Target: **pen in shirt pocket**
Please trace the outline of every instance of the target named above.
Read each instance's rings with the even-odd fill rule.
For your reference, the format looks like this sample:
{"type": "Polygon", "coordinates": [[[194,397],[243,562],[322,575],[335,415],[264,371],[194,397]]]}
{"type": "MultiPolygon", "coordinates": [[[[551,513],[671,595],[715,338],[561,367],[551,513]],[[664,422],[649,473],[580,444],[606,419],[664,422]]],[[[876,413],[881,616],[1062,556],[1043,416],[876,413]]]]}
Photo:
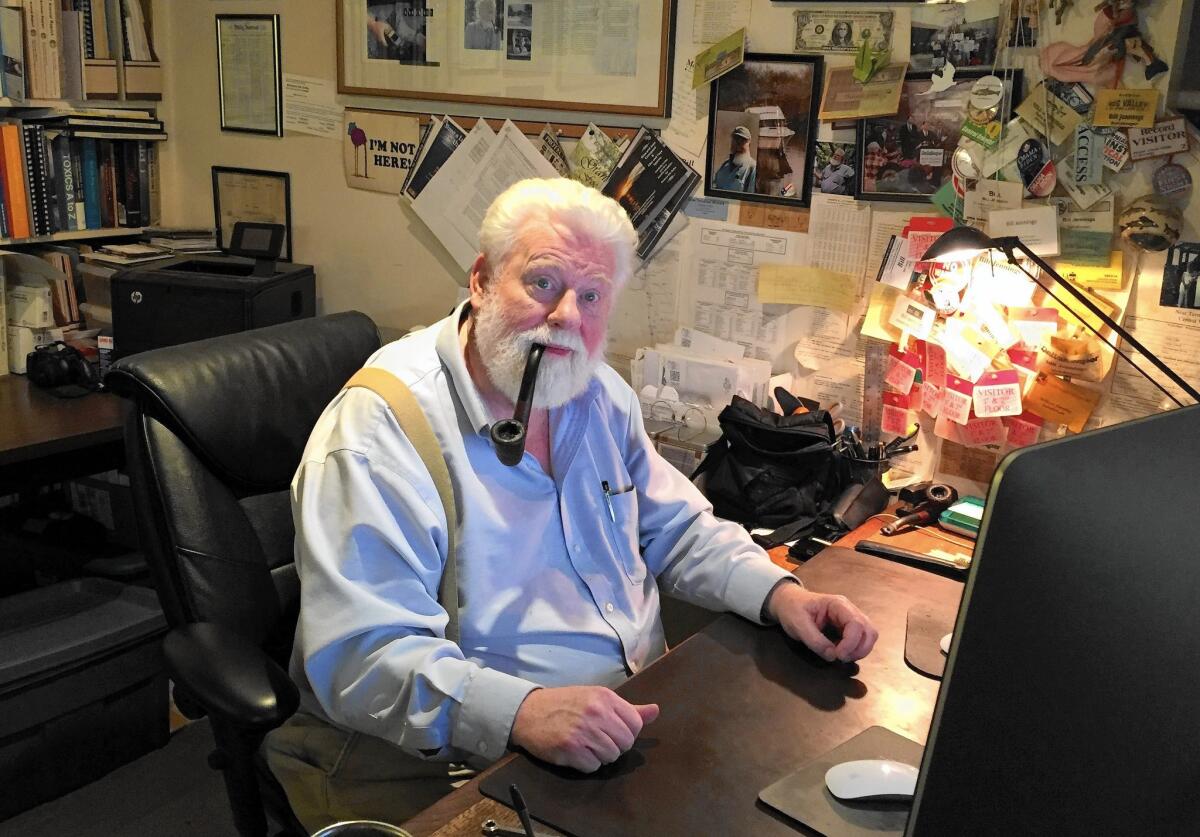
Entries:
{"type": "Polygon", "coordinates": [[[616,519],[615,511],[612,500],[613,495],[622,494],[630,491],[634,488],[632,484],[623,488],[613,490],[607,480],[603,480],[601,484],[602,489],[610,519],[615,523],[616,519]]]}

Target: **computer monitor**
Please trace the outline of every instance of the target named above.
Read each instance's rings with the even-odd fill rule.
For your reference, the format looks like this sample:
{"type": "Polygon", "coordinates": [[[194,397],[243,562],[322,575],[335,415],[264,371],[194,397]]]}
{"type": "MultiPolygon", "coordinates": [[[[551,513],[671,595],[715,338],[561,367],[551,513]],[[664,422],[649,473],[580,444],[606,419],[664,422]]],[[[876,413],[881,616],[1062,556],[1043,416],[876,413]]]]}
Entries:
{"type": "Polygon", "coordinates": [[[1005,459],[993,481],[923,759],[907,835],[1132,835],[1197,833],[1200,824],[1200,560],[1200,407],[1190,407],[1022,450],[1005,459]]]}

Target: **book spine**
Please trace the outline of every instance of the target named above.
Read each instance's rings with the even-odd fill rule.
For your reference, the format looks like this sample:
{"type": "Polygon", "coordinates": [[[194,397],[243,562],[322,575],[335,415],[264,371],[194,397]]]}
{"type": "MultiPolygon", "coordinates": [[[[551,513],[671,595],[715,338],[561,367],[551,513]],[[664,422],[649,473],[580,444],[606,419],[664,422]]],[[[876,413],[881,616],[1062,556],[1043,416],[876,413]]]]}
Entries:
{"type": "Polygon", "coordinates": [[[22,138],[24,142],[26,181],[29,197],[31,227],[32,235],[37,236],[48,234],[48,209],[46,205],[44,188],[45,172],[42,157],[41,144],[38,137],[37,126],[27,123],[22,126],[22,138]]]}
{"type": "Polygon", "coordinates": [[[109,228],[117,226],[116,188],[115,173],[115,160],[112,141],[101,140],[99,146],[100,188],[100,221],[102,227],[109,228]]]}
{"type": "Polygon", "coordinates": [[[122,143],[124,154],[124,192],[126,223],[131,227],[138,227],[144,225],[141,200],[141,190],[139,182],[139,147],[141,143],[134,141],[126,141],[122,143]]]}
{"type": "Polygon", "coordinates": [[[78,7],[83,16],[83,30],[85,54],[85,58],[92,59],[96,58],[95,43],[95,32],[93,22],[92,4],[91,0],[80,0],[78,7]]]}
{"type": "Polygon", "coordinates": [[[102,225],[102,214],[101,209],[102,197],[100,179],[99,151],[97,141],[93,139],[82,139],[82,152],[86,225],[87,229],[99,229],[102,225]]]}
{"type": "Polygon", "coordinates": [[[68,147],[71,163],[74,190],[73,195],[73,210],[77,225],[76,229],[82,230],[87,228],[86,209],[82,160],[82,149],[80,141],[68,137],[68,147]]]}
{"type": "Polygon", "coordinates": [[[25,14],[25,38],[29,94],[33,98],[58,99],[62,97],[59,19],[60,11],[56,0],[23,0],[22,6],[25,14]]]}
{"type": "Polygon", "coordinates": [[[60,188],[61,174],[58,168],[59,162],[54,152],[53,139],[43,128],[40,139],[44,169],[44,184],[49,220],[49,227],[51,233],[67,230],[63,214],[65,210],[65,201],[60,199],[60,188]]]}
{"type": "Polygon", "coordinates": [[[5,179],[10,199],[11,216],[10,221],[11,237],[17,239],[29,237],[31,233],[28,195],[25,185],[25,163],[22,153],[21,131],[18,124],[8,123],[0,127],[3,137],[5,164],[5,179]]]}
{"type": "Polygon", "coordinates": [[[158,147],[155,143],[147,142],[146,146],[148,161],[149,214],[148,221],[149,225],[157,225],[161,223],[161,177],[159,165],[159,154],[158,147]]]}
{"type": "Polygon", "coordinates": [[[109,28],[107,4],[109,0],[85,0],[91,9],[94,20],[93,26],[95,35],[95,59],[112,59],[111,38],[109,28]]]}
{"type": "Polygon", "coordinates": [[[26,79],[21,68],[26,67],[23,40],[22,11],[14,8],[0,7],[0,51],[4,65],[0,72],[0,92],[7,97],[19,99],[26,98],[26,79]]]}
{"type": "Polygon", "coordinates": [[[53,162],[57,224],[59,230],[68,231],[78,230],[74,200],[74,174],[70,151],[69,138],[63,134],[59,134],[51,140],[51,158],[53,162]]]}
{"type": "Polygon", "coordinates": [[[0,127],[0,197],[0,203],[4,209],[0,214],[0,231],[4,238],[10,238],[12,226],[11,203],[9,195],[6,171],[6,164],[3,146],[3,138],[2,127],[0,127]]]}
{"type": "Polygon", "coordinates": [[[139,205],[141,212],[141,222],[143,226],[151,224],[150,188],[149,177],[149,152],[148,147],[151,143],[138,141],[136,144],[137,148],[137,157],[139,200],[139,205]]]}

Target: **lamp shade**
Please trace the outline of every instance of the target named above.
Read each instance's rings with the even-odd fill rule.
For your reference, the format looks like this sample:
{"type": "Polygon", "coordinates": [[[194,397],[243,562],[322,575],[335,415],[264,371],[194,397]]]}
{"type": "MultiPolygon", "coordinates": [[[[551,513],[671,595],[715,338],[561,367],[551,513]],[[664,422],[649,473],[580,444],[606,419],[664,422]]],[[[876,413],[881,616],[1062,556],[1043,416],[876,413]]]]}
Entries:
{"type": "Polygon", "coordinates": [[[926,251],[922,257],[921,261],[962,261],[973,257],[996,246],[994,240],[982,231],[970,226],[956,226],[941,235],[926,251]]]}

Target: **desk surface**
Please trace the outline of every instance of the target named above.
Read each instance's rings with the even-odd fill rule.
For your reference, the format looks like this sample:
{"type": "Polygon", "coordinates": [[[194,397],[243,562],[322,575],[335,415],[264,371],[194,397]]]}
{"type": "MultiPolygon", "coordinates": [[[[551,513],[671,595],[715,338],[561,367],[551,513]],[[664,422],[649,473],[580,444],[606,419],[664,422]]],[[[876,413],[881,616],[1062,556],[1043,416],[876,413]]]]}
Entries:
{"type": "MultiPolygon", "coordinates": [[[[617,690],[635,702],[658,701],[664,714],[643,732],[647,746],[641,766],[629,772],[628,781],[641,780],[654,786],[659,809],[694,809],[696,833],[741,833],[750,817],[754,834],[795,834],[788,820],[755,801],[758,790],[875,723],[924,743],[939,683],[912,670],[904,662],[905,622],[910,605],[920,602],[955,607],[963,585],[923,570],[850,551],[834,550],[814,558],[796,572],[811,589],[847,594],[877,623],[881,636],[873,653],[857,667],[834,667],[786,641],[776,629],[758,629],[732,616],[724,616],[617,690]],[[671,737],[673,769],[656,775],[653,746],[671,737]],[[703,657],[709,681],[699,684],[689,658],[703,657]],[[741,678],[742,688],[729,688],[731,675],[741,678]]],[[[481,820],[491,817],[515,825],[510,810],[479,795],[477,778],[404,825],[417,837],[465,837],[479,834],[481,820]]],[[[641,807],[634,833],[656,833],[656,812],[641,807]]],[[[533,812],[537,814],[537,788],[521,786],[533,812]]],[[[623,802],[619,778],[611,799],[618,807],[623,802]]]]}
{"type": "Polygon", "coordinates": [[[0,467],[112,442],[120,443],[122,415],[120,398],[106,393],[95,393],[73,399],[60,399],[33,385],[24,376],[12,374],[0,377],[0,467]]]}

